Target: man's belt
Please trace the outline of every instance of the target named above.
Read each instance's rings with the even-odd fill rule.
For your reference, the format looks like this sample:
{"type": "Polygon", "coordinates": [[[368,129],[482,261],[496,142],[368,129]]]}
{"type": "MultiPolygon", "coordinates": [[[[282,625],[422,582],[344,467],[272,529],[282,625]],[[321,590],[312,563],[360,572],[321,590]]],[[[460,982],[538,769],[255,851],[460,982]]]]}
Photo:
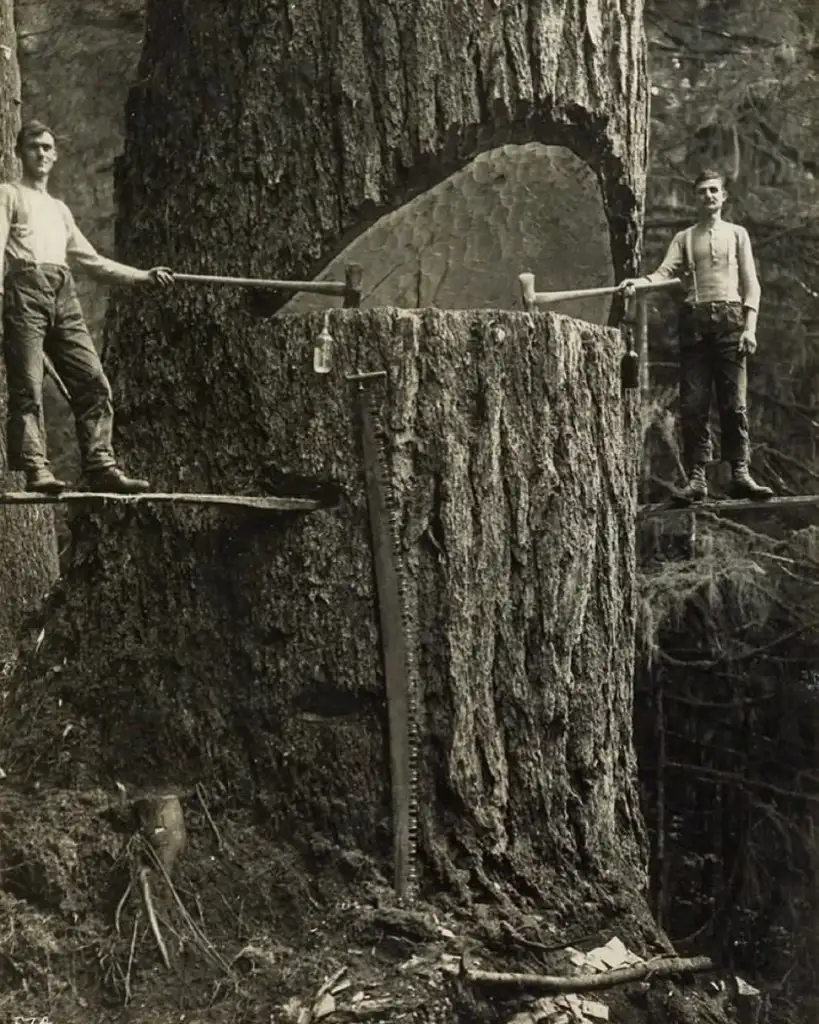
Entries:
{"type": "Polygon", "coordinates": [[[70,269],[67,264],[18,260],[7,260],[4,274],[4,278],[8,278],[14,274],[31,270],[58,270],[65,273],[70,273],[70,269]]]}
{"type": "Polygon", "coordinates": [[[682,304],[684,309],[695,310],[706,310],[714,308],[734,307],[738,307],[742,308],[743,304],[740,300],[710,300],[712,301],[698,302],[694,303],[686,302],[682,304]]]}

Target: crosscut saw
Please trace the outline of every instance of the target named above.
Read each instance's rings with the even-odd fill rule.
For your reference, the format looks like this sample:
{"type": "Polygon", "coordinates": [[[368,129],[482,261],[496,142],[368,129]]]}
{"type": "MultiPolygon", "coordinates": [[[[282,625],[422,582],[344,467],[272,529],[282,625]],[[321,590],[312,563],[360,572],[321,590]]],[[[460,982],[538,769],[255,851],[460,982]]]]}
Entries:
{"type": "Polygon", "coordinates": [[[379,620],[388,713],[393,830],[394,882],[396,894],[402,900],[415,898],[417,884],[415,865],[417,842],[417,679],[406,599],[406,587],[399,526],[383,432],[378,425],[376,386],[386,381],[386,372],[348,374],[347,379],[355,383],[360,427],[379,615],[379,620]]]}

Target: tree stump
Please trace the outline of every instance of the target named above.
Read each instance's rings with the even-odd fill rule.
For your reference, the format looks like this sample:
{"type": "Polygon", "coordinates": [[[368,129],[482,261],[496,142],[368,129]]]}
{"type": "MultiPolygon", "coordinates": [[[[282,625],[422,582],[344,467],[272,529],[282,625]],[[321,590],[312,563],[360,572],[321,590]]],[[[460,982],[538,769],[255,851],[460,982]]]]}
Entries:
{"type": "MultiPolygon", "coordinates": [[[[71,641],[67,666],[52,685],[72,715],[83,717],[82,740],[44,767],[60,785],[84,785],[103,766],[109,777],[137,787],[225,783],[238,801],[256,804],[272,831],[291,837],[320,833],[338,844],[387,858],[391,834],[386,716],[364,483],[352,392],[344,373],[384,368],[389,373],[380,408],[407,569],[409,611],[421,684],[420,800],[423,862],[451,878],[511,861],[518,875],[542,885],[554,864],[620,869],[635,880],[643,869],[630,721],[634,631],[634,532],[637,426],[633,399],[620,391],[618,334],[551,314],[376,310],[329,313],[334,363],[327,377],[312,372],[312,346],[326,316],[314,313],[276,319],[263,342],[250,343],[239,328],[229,362],[211,380],[208,397],[170,432],[160,418],[144,420],[138,434],[142,450],[158,452],[152,469],[167,479],[178,464],[226,489],[260,487],[264,465],[273,484],[334,492],[336,507],[297,516],[140,506],[89,516],[80,524],[57,635],[71,641]]],[[[208,319],[205,305],[199,319],[191,308],[183,334],[206,345],[208,319]]],[[[145,363],[146,374],[162,374],[162,364],[145,363]]]]}

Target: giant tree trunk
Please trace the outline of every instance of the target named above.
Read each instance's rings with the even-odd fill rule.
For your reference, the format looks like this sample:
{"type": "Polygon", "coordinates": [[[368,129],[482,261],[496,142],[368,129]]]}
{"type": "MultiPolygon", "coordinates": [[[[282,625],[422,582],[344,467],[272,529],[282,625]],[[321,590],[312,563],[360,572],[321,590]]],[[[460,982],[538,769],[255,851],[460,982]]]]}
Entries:
{"type": "MultiPolygon", "coordinates": [[[[108,322],[123,454],[165,488],[241,493],[275,488],[336,495],[335,508],[295,517],[140,509],[87,517],[77,525],[66,599],[46,653],[66,656],[58,692],[66,715],[81,723],[58,756],[40,755],[39,770],[75,786],[100,775],[144,788],[217,780],[286,837],[322,836],[385,858],[390,851],[389,780],[382,678],[363,483],[348,371],[385,368],[389,378],[382,409],[409,576],[409,600],[421,679],[421,840],[424,866],[466,889],[471,882],[570,883],[573,873],[618,869],[617,885],[641,883],[643,854],[630,722],[634,626],[633,524],[637,425],[632,397],[621,395],[617,333],[548,314],[378,310],[329,313],[335,363],[328,379],[312,374],[312,345],[325,319],[320,312],[256,321],[241,296],[179,288],[170,299],[133,292],[119,296],[108,322]]],[[[401,6],[307,2],[280,15],[286,4],[151,2],[139,83],[131,95],[125,156],[119,171],[119,256],[142,265],[166,260],[178,269],[304,276],[319,270],[370,219],[435,183],[480,152],[505,142],[560,144],[575,150],[599,175],[616,273],[634,267],[642,202],[646,130],[644,57],[639,4],[568,1],[556,5],[420,2],[401,6]]],[[[515,306],[517,265],[499,267],[515,306]]]]}
{"type": "MultiPolygon", "coordinates": [[[[16,647],[20,627],[26,616],[42,601],[57,573],[57,564],[53,514],[50,509],[41,507],[14,508],[0,507],[0,670],[5,659],[16,647]]],[[[12,0],[0,0],[0,181],[10,181],[15,175],[14,141],[19,125],[20,85],[17,61],[13,8],[12,0]]],[[[0,491],[14,487],[20,479],[8,474],[5,449],[6,403],[7,399],[4,364],[0,358],[0,491]]]]}
{"type": "MultiPolygon", "coordinates": [[[[645,47],[640,0],[558,0],[554,3],[465,0],[422,0],[394,5],[367,0],[359,3],[312,0],[298,4],[209,1],[196,4],[148,2],[146,42],[129,106],[128,133],[118,195],[124,210],[150,209],[151,216],[129,217],[121,223],[120,241],[129,255],[147,261],[161,256],[190,270],[220,265],[223,270],[302,278],[318,271],[371,221],[435,184],[481,152],[506,143],[535,142],[568,147],[597,172],[609,221],[612,258],[617,275],[637,266],[645,180],[648,102],[645,47]]],[[[510,301],[515,301],[515,267],[510,271],[510,301]]]]}

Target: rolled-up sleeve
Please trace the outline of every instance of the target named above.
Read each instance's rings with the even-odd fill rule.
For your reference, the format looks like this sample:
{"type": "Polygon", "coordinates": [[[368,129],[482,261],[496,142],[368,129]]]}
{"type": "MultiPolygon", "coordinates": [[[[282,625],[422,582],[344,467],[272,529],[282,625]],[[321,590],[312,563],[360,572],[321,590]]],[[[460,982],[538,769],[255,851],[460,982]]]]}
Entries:
{"type": "Polygon", "coordinates": [[[654,284],[677,277],[684,276],[686,263],[684,247],[684,232],[678,232],[673,238],[670,244],[665,257],[659,267],[653,272],[646,275],[646,279],[654,284]]]}
{"type": "Polygon", "coordinates": [[[63,203],[63,213],[66,220],[67,239],[66,254],[70,265],[79,267],[93,279],[106,283],[137,283],[145,280],[145,272],[131,266],[119,263],[100,255],[78,228],[69,209],[63,203]]]}
{"type": "Polygon", "coordinates": [[[738,265],[740,290],[743,306],[758,311],[761,298],[761,288],[756,269],[750,237],[746,228],[739,228],[738,247],[738,265]]]}

